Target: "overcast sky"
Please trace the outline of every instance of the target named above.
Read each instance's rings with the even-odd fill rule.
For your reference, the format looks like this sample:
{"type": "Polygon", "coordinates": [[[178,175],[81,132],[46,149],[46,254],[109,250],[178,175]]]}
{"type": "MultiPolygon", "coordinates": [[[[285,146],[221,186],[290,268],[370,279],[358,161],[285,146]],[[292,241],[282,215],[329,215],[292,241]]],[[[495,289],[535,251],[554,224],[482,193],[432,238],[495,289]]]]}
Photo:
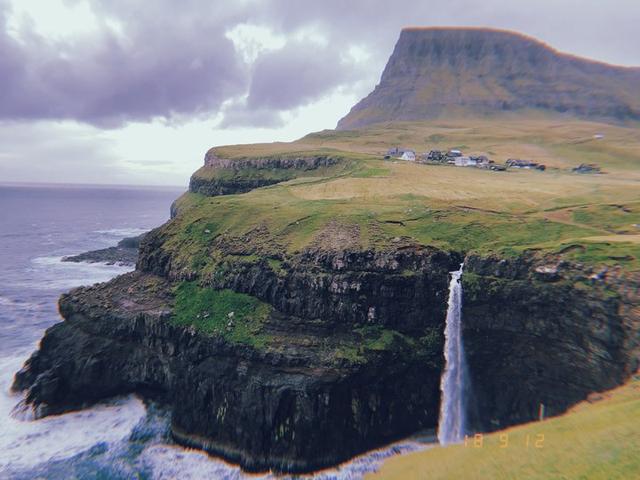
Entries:
{"type": "Polygon", "coordinates": [[[201,165],[204,152],[213,145],[293,140],[309,132],[329,128],[375,86],[403,26],[483,26],[510,29],[533,36],[563,51],[621,65],[640,65],[638,34],[640,0],[447,0],[441,1],[321,0],[219,0],[0,0],[0,181],[187,185],[189,175],[201,165]]]}

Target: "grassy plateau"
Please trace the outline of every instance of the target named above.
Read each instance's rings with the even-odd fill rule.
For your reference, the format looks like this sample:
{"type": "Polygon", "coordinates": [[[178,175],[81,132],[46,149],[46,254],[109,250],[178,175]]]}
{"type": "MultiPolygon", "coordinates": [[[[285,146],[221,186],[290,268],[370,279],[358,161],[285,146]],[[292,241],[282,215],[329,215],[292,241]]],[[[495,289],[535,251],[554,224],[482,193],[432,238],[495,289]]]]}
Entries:
{"type": "MultiPolygon", "coordinates": [[[[182,253],[193,257],[206,250],[211,240],[220,235],[242,237],[258,227],[266,229],[282,251],[292,253],[314,246],[361,249],[385,247],[400,238],[457,251],[508,254],[530,250],[561,254],[572,260],[592,263],[619,264],[636,271],[640,266],[640,130],[636,125],[618,126],[582,121],[534,116],[528,120],[504,118],[426,123],[410,122],[375,126],[353,131],[327,131],[311,134],[295,142],[215,147],[217,156],[234,159],[325,155],[343,159],[340,164],[301,172],[291,179],[278,171],[264,170],[269,179],[281,175],[284,182],[240,195],[209,197],[187,192],[178,203],[182,214],[173,227],[178,234],[172,237],[182,253]],[[501,164],[508,158],[522,158],[546,164],[547,171],[511,170],[504,172],[439,165],[426,165],[381,158],[389,147],[399,145],[417,150],[458,148],[469,154],[484,154],[501,164]],[[575,174],[570,169],[584,162],[598,163],[603,174],[575,174]]],[[[195,174],[205,179],[227,174],[203,167],[195,174]]]]}

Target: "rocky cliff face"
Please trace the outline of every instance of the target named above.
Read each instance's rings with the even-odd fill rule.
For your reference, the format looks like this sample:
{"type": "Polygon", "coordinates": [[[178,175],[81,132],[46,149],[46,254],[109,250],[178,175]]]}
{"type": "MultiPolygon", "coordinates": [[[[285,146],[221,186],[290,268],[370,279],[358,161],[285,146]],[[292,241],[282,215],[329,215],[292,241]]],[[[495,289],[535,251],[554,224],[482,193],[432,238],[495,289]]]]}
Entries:
{"type": "Polygon", "coordinates": [[[189,186],[189,191],[209,196],[226,195],[247,192],[256,188],[271,185],[294,178],[304,172],[334,165],[340,162],[339,158],[324,155],[308,156],[227,159],[219,157],[212,148],[206,154],[203,167],[191,176],[189,186]]]}
{"type": "Polygon", "coordinates": [[[472,427],[478,430],[490,430],[537,419],[540,405],[544,404],[547,416],[559,414],[592,392],[613,388],[624,381],[638,369],[640,358],[640,297],[638,290],[640,275],[624,273],[617,269],[597,269],[550,259],[545,262],[534,258],[503,259],[492,257],[469,256],[463,280],[463,333],[470,373],[469,410],[472,427]]]}
{"type": "MultiPolygon", "coordinates": [[[[215,244],[228,255],[220,271],[202,275],[189,271],[165,249],[166,233],[161,228],[146,235],[137,271],[98,286],[76,289],[59,300],[64,321],[48,330],[38,350],[16,376],[14,390],[26,390],[26,402],[39,417],[85,406],[108,396],[135,392],[161,399],[172,407],[172,433],[178,442],[203,449],[241,464],[246,470],[309,471],[337,463],[363,451],[437,424],[448,274],[462,259],[461,254],[405,245],[390,251],[308,250],[275,262],[243,254],[233,242],[215,244]],[[272,309],[259,334],[268,340],[259,346],[233,341],[173,322],[175,306],[174,285],[197,278],[204,289],[226,289],[246,293],[269,304],[272,309]]],[[[548,414],[557,414],[594,391],[618,385],[637,368],[640,349],[639,279],[616,271],[593,271],[585,267],[532,257],[506,258],[467,256],[463,300],[464,338],[471,378],[469,409],[472,428],[485,431],[537,418],[539,403],[545,404],[548,414]]]]}
{"type": "Polygon", "coordinates": [[[420,120],[459,115],[473,115],[480,116],[526,110],[534,110],[575,115],[579,117],[640,120],[640,69],[613,66],[559,53],[541,42],[510,32],[471,28],[411,28],[403,30],[378,84],[372,93],[355,105],[347,116],[338,123],[338,129],[350,129],[381,122],[408,120],[420,120]]]}
{"type": "Polygon", "coordinates": [[[436,427],[438,413],[447,273],[461,258],[429,248],[390,252],[307,252],[284,262],[275,271],[266,261],[226,264],[226,275],[201,279],[206,286],[247,292],[274,307],[260,334],[269,340],[260,347],[230,341],[172,323],[173,286],[183,270],[172,271],[172,261],[157,253],[160,231],[150,233],[144,243],[140,263],[141,270],[99,286],[78,289],[60,298],[60,311],[66,321],[49,329],[39,349],[16,376],[14,389],[27,391],[26,400],[38,417],[78,408],[109,396],[134,391],[160,398],[173,407],[172,430],[177,441],[224,456],[250,470],[308,471],[337,463],[356,454],[424,428],[436,427]]]}

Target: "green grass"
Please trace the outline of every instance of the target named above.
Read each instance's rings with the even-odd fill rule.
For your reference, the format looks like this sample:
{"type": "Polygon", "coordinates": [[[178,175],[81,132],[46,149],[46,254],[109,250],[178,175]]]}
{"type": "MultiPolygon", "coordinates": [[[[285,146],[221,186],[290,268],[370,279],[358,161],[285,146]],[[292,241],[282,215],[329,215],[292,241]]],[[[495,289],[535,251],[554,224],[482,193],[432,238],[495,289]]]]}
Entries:
{"type": "Polygon", "coordinates": [[[378,352],[394,352],[398,354],[411,354],[419,353],[430,357],[441,352],[441,348],[437,331],[427,331],[424,337],[417,341],[395,330],[385,328],[379,325],[371,325],[354,329],[355,337],[349,341],[338,346],[335,351],[336,357],[346,359],[354,363],[361,363],[366,361],[368,355],[378,352]]]}
{"type": "MultiPolygon", "coordinates": [[[[324,155],[342,159],[340,164],[315,170],[274,172],[270,169],[248,169],[246,176],[273,175],[284,182],[244,194],[219,197],[186,194],[177,202],[181,215],[164,228],[168,234],[165,244],[178,267],[196,272],[215,272],[221,260],[213,245],[218,237],[242,239],[255,228],[267,229],[269,239],[246,241],[247,250],[261,256],[281,258],[311,248],[379,249],[393,247],[396,238],[408,238],[417,243],[455,251],[517,255],[528,249],[555,254],[571,243],[583,246],[563,253],[570,260],[608,264],[615,262],[629,269],[639,269],[640,257],[634,235],[640,234],[640,134],[638,129],[585,122],[537,118],[530,120],[465,120],[429,122],[405,122],[355,131],[325,131],[311,134],[295,142],[215,147],[218,155],[232,159],[324,155]],[[464,146],[468,153],[496,152],[492,157],[499,162],[509,157],[528,158],[549,165],[547,172],[517,171],[493,172],[476,169],[414,164],[410,162],[381,160],[389,145],[403,145],[420,151],[464,146]],[[602,156],[601,164],[609,172],[604,175],[574,175],[569,168],[578,164],[589,147],[602,156]],[[605,139],[596,143],[580,139],[591,139],[594,131],[605,133],[605,139]],[[620,236],[611,242],[600,237],[614,234],[620,236]]],[[[232,170],[225,172],[201,169],[200,176],[246,175],[232,170]]]]}
{"type": "Polygon", "coordinates": [[[175,325],[190,326],[205,334],[220,336],[231,342],[249,345],[260,348],[264,346],[268,340],[268,336],[262,333],[262,327],[271,310],[270,306],[251,296],[227,290],[216,290],[201,287],[195,282],[182,282],[175,289],[175,305],[171,322],[175,325]]]}
{"type": "Polygon", "coordinates": [[[367,168],[358,171],[353,174],[353,178],[362,178],[379,177],[383,177],[387,176],[391,174],[391,170],[387,168],[381,168],[373,167],[371,168],[367,168]]]}
{"type": "Polygon", "coordinates": [[[629,384],[605,394],[595,403],[583,403],[561,416],[508,429],[504,431],[483,435],[481,443],[474,443],[472,439],[465,444],[443,447],[438,446],[425,451],[393,457],[386,461],[379,472],[366,478],[395,479],[502,479],[559,480],[572,479],[607,480],[640,478],[640,376],[636,376],[629,384]]]}
{"type": "Polygon", "coordinates": [[[572,211],[573,221],[616,233],[640,233],[640,228],[633,226],[640,224],[640,204],[636,203],[631,203],[624,205],[596,205],[579,207],[572,211]]]}
{"type": "Polygon", "coordinates": [[[632,244],[608,242],[572,242],[560,245],[557,252],[564,252],[564,257],[570,260],[583,263],[595,265],[624,265],[634,270],[640,269],[640,244],[632,244]]]}

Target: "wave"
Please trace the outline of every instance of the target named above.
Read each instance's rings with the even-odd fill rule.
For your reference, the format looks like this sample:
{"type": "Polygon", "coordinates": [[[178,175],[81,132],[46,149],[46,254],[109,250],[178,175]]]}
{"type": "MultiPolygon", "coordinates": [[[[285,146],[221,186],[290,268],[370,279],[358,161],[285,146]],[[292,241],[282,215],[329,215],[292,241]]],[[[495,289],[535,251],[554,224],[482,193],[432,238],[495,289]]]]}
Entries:
{"type": "Polygon", "coordinates": [[[10,394],[8,390],[13,377],[12,372],[16,371],[22,363],[23,357],[0,358],[0,373],[2,371],[0,399],[0,415],[3,432],[0,438],[0,473],[32,467],[47,462],[71,457],[84,451],[99,443],[113,444],[127,438],[135,427],[145,416],[145,408],[143,402],[135,396],[121,397],[85,410],[49,417],[35,421],[22,421],[9,415],[16,404],[22,400],[22,395],[10,394]]]}
{"type": "Polygon", "coordinates": [[[89,285],[107,281],[116,276],[132,271],[133,266],[111,265],[104,263],[88,263],[62,262],[62,256],[44,256],[32,259],[31,274],[21,282],[21,286],[29,288],[62,290],[84,285],[89,285]]]}
{"type": "Polygon", "coordinates": [[[92,232],[100,234],[115,237],[131,237],[140,235],[148,231],[150,229],[136,228],[130,227],[132,228],[118,228],[102,230],[96,230],[92,232]]]}
{"type": "Polygon", "coordinates": [[[19,301],[19,300],[0,295],[0,306],[9,307],[13,307],[13,308],[21,306],[22,302],[19,301]]]}
{"type": "Polygon", "coordinates": [[[40,311],[43,307],[48,305],[48,300],[44,300],[39,297],[28,299],[13,298],[8,296],[0,295],[0,312],[3,306],[6,311],[19,311],[23,313],[25,312],[40,311]]]}
{"type": "Polygon", "coordinates": [[[411,440],[401,441],[382,448],[365,453],[335,467],[310,474],[290,476],[275,475],[271,473],[259,474],[248,474],[244,472],[236,465],[230,464],[221,459],[212,457],[201,451],[189,449],[174,445],[158,444],[147,447],[143,452],[140,459],[153,473],[151,477],[155,480],[168,480],[178,478],[185,480],[196,480],[206,478],[213,478],[221,480],[268,480],[275,479],[352,480],[361,479],[367,474],[378,470],[387,457],[426,449],[435,444],[435,437],[429,439],[430,443],[423,443],[417,440],[411,440]]]}

